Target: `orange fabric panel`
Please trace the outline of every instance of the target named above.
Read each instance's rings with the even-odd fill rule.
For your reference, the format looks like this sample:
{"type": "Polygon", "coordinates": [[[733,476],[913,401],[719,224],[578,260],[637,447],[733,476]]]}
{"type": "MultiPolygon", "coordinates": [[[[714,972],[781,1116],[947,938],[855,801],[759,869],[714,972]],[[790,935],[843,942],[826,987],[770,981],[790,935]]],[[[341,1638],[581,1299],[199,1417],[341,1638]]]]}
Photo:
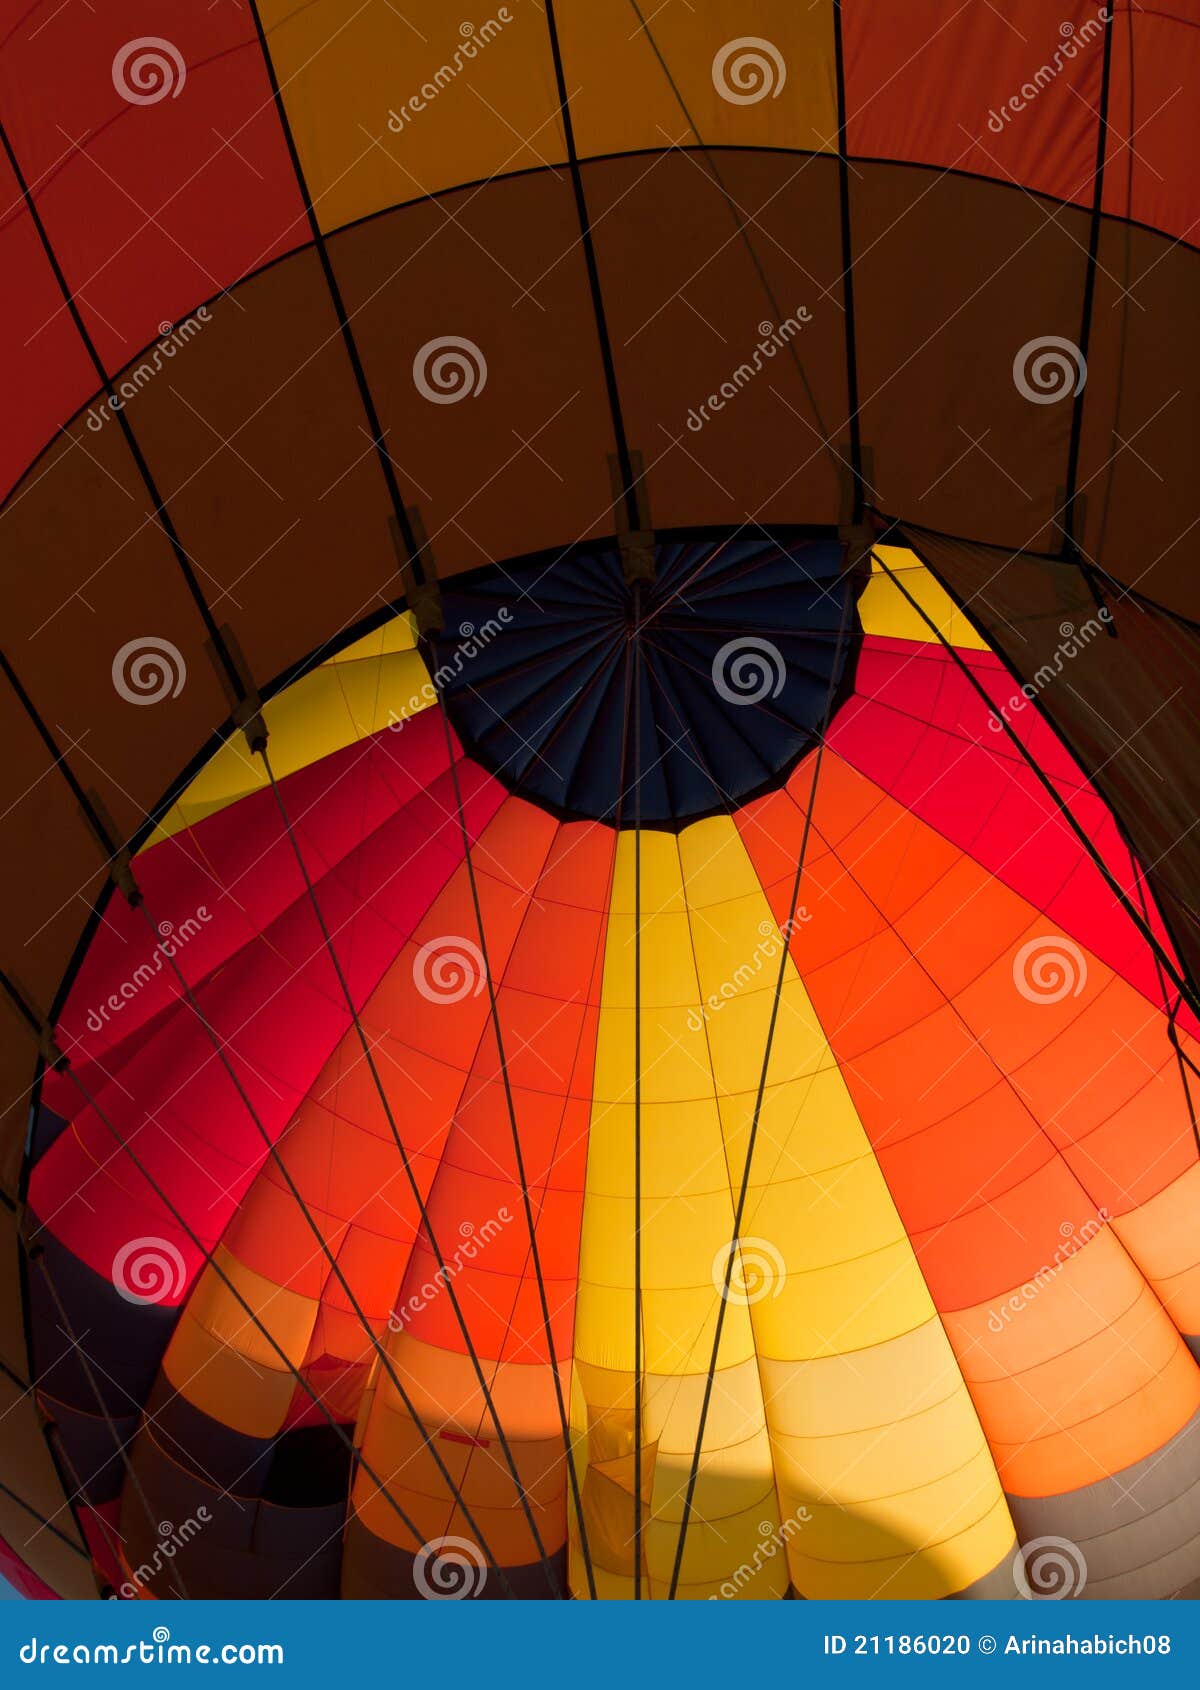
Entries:
{"type": "MultiPolygon", "coordinates": [[[[1079,989],[1039,995],[1022,969],[1023,948],[1045,934],[1038,911],[828,752],[821,776],[792,952],[854,1097],[947,1329],[961,1316],[968,1337],[955,1345],[1007,1487],[1023,1494],[1055,1494],[1132,1463],[1177,1432],[1196,1408],[1200,1372],[1139,1272],[1104,1226],[1107,1213],[1128,1210],[1137,1192],[1161,1190],[1196,1152],[1164,1016],[1077,945],[1079,989]],[[1042,1310],[1062,1306],[1036,1365],[1023,1361],[1007,1336],[994,1379],[973,1369],[978,1323],[1030,1282],[1039,1287],[1042,1310]],[[1062,1289],[1084,1274],[1076,1239],[1090,1240],[1085,1258],[1117,1274],[1126,1294],[1102,1330],[1084,1332],[1062,1289]],[[1094,1085],[1108,1052],[1117,1051],[1112,1086],[1094,1085]],[[1083,1345],[1090,1345],[1088,1369],[1078,1366],[1083,1345]],[[1135,1152],[1129,1150],[1130,1125],[1139,1126],[1135,1152]],[[1062,1273],[1066,1247],[1074,1280],[1062,1273]]],[[[780,792],[749,808],[742,831],[780,919],[786,911],[803,822],[812,764],[780,792]]]]}
{"type": "Polygon", "coordinates": [[[1186,1172],[1149,1201],[1114,1220],[1114,1230],[1153,1288],[1180,1330],[1193,1337],[1200,1335],[1200,1239],[1195,1218],[1200,1200],[1200,1162],[1193,1162],[1186,1172]]]}
{"type": "MultiPolygon", "coordinates": [[[[570,1351],[606,911],[575,905],[575,869],[586,873],[589,899],[611,882],[615,834],[597,825],[573,824],[559,829],[523,908],[520,926],[502,972],[495,964],[498,1009],[512,1113],[490,1018],[483,1031],[429,1202],[430,1219],[474,1346],[482,1357],[545,1365],[549,1359],[512,1130],[515,1116],[558,1357],[570,1351]],[[487,1231],[486,1248],[472,1247],[487,1231]]],[[[405,1325],[421,1342],[465,1352],[466,1343],[448,1295],[424,1296],[424,1288],[437,1282],[440,1266],[425,1234],[417,1242],[401,1290],[400,1307],[416,1298],[405,1325]]],[[[507,807],[517,811],[527,808],[514,799],[507,807]]]]}
{"type": "Polygon", "coordinates": [[[1128,1466],[1163,1445],[1200,1408],[1200,1372],[1155,1297],[1111,1230],[1102,1226],[1074,1250],[1066,1239],[1051,1267],[1005,1300],[943,1316],[1008,1492],[1019,1495],[1048,1496],[1084,1486],[1128,1466]]]}

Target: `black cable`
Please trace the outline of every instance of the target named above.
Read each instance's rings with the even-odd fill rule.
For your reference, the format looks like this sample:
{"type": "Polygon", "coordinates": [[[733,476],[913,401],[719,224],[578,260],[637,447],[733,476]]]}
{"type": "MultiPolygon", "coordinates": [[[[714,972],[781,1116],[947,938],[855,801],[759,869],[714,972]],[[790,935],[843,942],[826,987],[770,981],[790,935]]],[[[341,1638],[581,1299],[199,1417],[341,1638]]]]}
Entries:
{"type": "Polygon", "coordinates": [[[576,144],[554,9],[553,0],[545,0],[545,10],[570,172],[599,346],[621,477],[621,491],[628,515],[629,530],[636,531],[642,527],[632,458],[625,430],[615,363],[604,306],[597,259],[576,144]]]}
{"type": "Polygon", "coordinates": [[[447,704],[438,677],[441,673],[436,636],[429,637],[431,673],[441,716],[467,877],[471,895],[488,998],[490,1016],[512,1138],[540,1304],[541,1313],[574,1506],[576,1510],[589,1595],[594,1601],[597,1593],[568,1418],[559,1375],[548,1302],[513,1094],[508,1070],[495,987],[470,843],[447,704]]]}
{"type": "MultiPolygon", "coordinates": [[[[500,1568],[487,1547],[486,1541],[422,1420],[410,1395],[402,1384],[386,1348],[375,1334],[337,1259],[298,1188],[278,1148],[262,1122],[228,1057],[222,1042],[201,1008],[175,957],[171,955],[168,960],[186,1001],[205,1030],[221,1064],[234,1086],[264,1144],[269,1158],[286,1185],[385,1371],[467,1522],[476,1534],[485,1555],[499,1574],[500,1568]]],[[[159,935],[144,901],[139,894],[138,905],[157,941],[159,935]]]]}
{"type": "Polygon", "coordinates": [[[872,549],[871,556],[933,633],[1007,736],[1080,843],[1115,897],[1148,944],[1175,988],[1194,1013],[1200,1014],[1200,1005],[1192,988],[1163,950],[1152,929],[1135,908],[1104,860],[1051,781],[1031,755],[1002,710],[998,710],[975,673],[922,605],[915,599],[877,551],[872,549]]]}
{"type": "Polygon", "coordinates": [[[641,581],[632,582],[633,626],[630,659],[632,674],[633,794],[634,826],[634,1306],[634,1598],[640,1601],[642,1594],[642,1442],[643,1438],[642,1205],[642,1078],[641,977],[642,918],[641,911],[641,581]]]}
{"type": "MultiPolygon", "coordinates": [[[[424,1534],[396,1500],[364,1454],[357,1448],[341,1423],[336,1421],[321,1397],[290,1358],[209,1248],[202,1241],[186,1218],[148,1169],[68,1062],[63,1058],[63,1069],[83,1098],[96,1115],[177,1224],[233,1297],[249,1320],[279,1358],[349,1452],[353,1462],[360,1465],[419,1545],[424,1534]]],[[[502,1582],[507,1582],[497,1566],[502,1582]]]]}
{"type": "MultiPolygon", "coordinates": [[[[362,1053],[402,1163],[403,1169],[418,1210],[419,1218],[436,1260],[438,1271],[467,1348],[472,1367],[489,1413],[550,1590],[558,1595],[548,1558],[533,1513],[459,1302],[414,1172],[355,1005],[282,796],[264,742],[255,747],[261,757],[331,963],[352,1020],[362,1053]]],[[[473,1530],[479,1530],[443,1462],[429,1446],[473,1530]]],[[[384,1364],[397,1387],[403,1389],[386,1359],[384,1364]]],[[[404,1403],[416,1419],[416,1412],[405,1392],[404,1403]]],[[[348,1298],[353,1295],[339,1274],[348,1298]]]]}
{"type": "MultiPolygon", "coordinates": [[[[87,1355],[75,1331],[56,1287],[47,1262],[44,1247],[26,1244],[26,1249],[31,1261],[40,1269],[62,1325],[62,1330],[79,1359],[88,1383],[113,1441],[115,1449],[146,1516],[152,1537],[158,1537],[159,1518],[152,1510],[146,1492],[129,1456],[125,1441],[121,1437],[99,1386],[87,1355]]],[[[184,1600],[188,1599],[187,1589],[178,1566],[172,1559],[171,1571],[178,1594],[184,1600]]],[[[96,1507],[89,1499],[89,1506],[96,1507]]]]}
{"type": "Polygon", "coordinates": [[[728,1307],[734,1260],[738,1249],[772,1048],[790,953],[788,937],[793,930],[812,825],[817,791],[840,669],[840,659],[855,598],[847,580],[836,653],[815,753],[812,779],[788,911],[767,1032],[766,1046],[756,1095],[717,1313],[716,1327],[699,1416],[695,1446],[690,1466],[668,1597],[672,1601],[676,1596],[701,1459],[704,1435],[715,1380],[725,1316],[728,1307]]]}
{"type": "Polygon", "coordinates": [[[167,541],[234,694],[240,700],[245,697],[241,678],[210,608],[132,426],[82,316],[41,217],[35,197],[31,193],[4,125],[0,122],[0,141],[69,315],[100,382],[153,507],[153,516],[167,541]]]}

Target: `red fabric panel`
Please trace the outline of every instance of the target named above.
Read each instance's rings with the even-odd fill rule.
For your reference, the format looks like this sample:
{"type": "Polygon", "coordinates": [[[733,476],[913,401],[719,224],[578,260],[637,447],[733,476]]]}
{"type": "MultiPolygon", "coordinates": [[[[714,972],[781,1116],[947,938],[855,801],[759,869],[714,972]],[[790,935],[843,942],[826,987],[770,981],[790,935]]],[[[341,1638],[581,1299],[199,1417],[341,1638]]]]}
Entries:
{"type": "Polygon", "coordinates": [[[1018,184],[1071,202],[1091,205],[1104,48],[1098,0],[1069,0],[1050,8],[1041,0],[958,0],[904,0],[903,4],[880,5],[878,0],[842,0],[848,146],[852,154],[925,163],[943,169],[954,168],[1018,184]],[[1012,99],[1023,102],[1024,109],[1009,109],[1012,99]]]}
{"type": "MultiPolygon", "coordinates": [[[[267,788],[232,804],[191,829],[175,834],[138,858],[134,873],[155,924],[169,926],[187,975],[194,983],[205,979],[306,893],[273,793],[267,788]]],[[[445,734],[439,715],[431,710],[407,724],[401,751],[397,736],[386,730],[299,770],[283,783],[287,808],[304,858],[315,873],[332,870],[416,796],[432,786],[447,768],[445,734]]],[[[88,1084],[92,1082],[85,1064],[110,1056],[176,1001],[176,985],[149,932],[144,914],[115,899],[106,912],[103,939],[87,951],[58,1024],[58,1041],[88,1084]]],[[[51,1076],[48,1101],[72,1114],[79,1094],[74,1085],[51,1076]]]]}
{"type": "MultiPolygon", "coordinates": [[[[1153,6],[1121,0],[1115,9],[1112,77],[1108,116],[1110,130],[1104,184],[1104,210],[1162,229],[1193,245],[1200,244],[1200,175],[1194,167],[1197,145],[1196,108],[1200,87],[1200,14],[1194,0],[1170,0],[1153,6]]],[[[1128,280],[1137,282],[1138,270],[1128,280]]]]}
{"type": "MultiPolygon", "coordinates": [[[[829,742],[845,759],[1048,916],[1051,925],[1081,943],[1160,1007],[1164,996],[1152,951],[1023,757],[949,653],[939,646],[873,637],[865,641],[856,678],[857,691],[833,724],[829,742]]],[[[962,651],[960,655],[1008,718],[1034,763],[1046,774],[1133,905],[1141,909],[1136,868],[1109,812],[1033,702],[1025,704],[1002,662],[992,654],[962,651]]],[[[1155,907],[1147,906],[1151,926],[1168,956],[1173,947],[1155,907]]],[[[1191,1012],[1183,1008],[1178,1020],[1190,1032],[1197,1031],[1191,1012]]]]}
{"type": "MultiPolygon", "coordinates": [[[[121,5],[59,7],[55,0],[8,0],[0,13],[0,107],[13,147],[106,368],[116,372],[163,330],[244,275],[306,240],[308,232],[250,10],[229,4],[164,8],[152,0],[123,0],[121,5]],[[184,68],[167,96],[149,104],[133,103],[118,91],[119,56],[129,44],[165,34],[184,68]]],[[[136,53],[127,63],[124,78],[137,88],[136,53]]]]}
{"type": "Polygon", "coordinates": [[[22,204],[15,178],[6,158],[0,155],[0,273],[4,278],[6,307],[0,318],[0,357],[5,371],[7,391],[21,400],[0,406],[0,497],[7,493],[29,464],[53,436],[61,421],[76,412],[96,386],[95,371],[67,314],[61,308],[61,295],[31,217],[22,204]]]}
{"type": "MultiPolygon", "coordinates": [[[[831,752],[824,760],[800,895],[806,917],[792,941],[792,955],[842,1071],[939,1309],[967,1309],[1028,1280],[1048,1260],[1063,1237],[1095,1222],[1100,1208],[1118,1216],[1146,1201],[1196,1161],[1194,1136],[1166,1021],[1095,961],[1057,998],[1021,989],[1017,976],[1019,948],[1045,931],[1041,915],[831,752]]],[[[786,913],[811,780],[811,758],[788,787],[740,811],[737,824],[778,918],[786,913]]]]}
{"type": "MultiPolygon", "coordinates": [[[[191,1007],[181,1001],[152,1024],[153,1037],[130,1040],[127,1058],[95,1093],[97,1104],[172,1198],[200,1238],[214,1244],[265,1156],[263,1141],[191,1007]]],[[[300,891],[293,902],[197,989],[196,996],[272,1141],[284,1130],[350,1019],[308,898],[300,891]]],[[[448,772],[426,793],[419,794],[322,876],[320,861],[309,863],[323,914],[357,1005],[365,1001],[458,863],[462,845],[448,772]]],[[[110,1274],[116,1253],[136,1238],[165,1238],[179,1251],[187,1271],[170,1301],[181,1301],[202,1259],[94,1111],[74,1107],[72,1128],[61,1135],[34,1170],[30,1201],[44,1223],[98,1273],[110,1274]]],[[[469,837],[477,837],[504,799],[504,789],[474,765],[463,765],[460,779],[469,837]]],[[[292,813],[290,783],[283,783],[284,799],[292,813]]],[[[187,949],[177,959],[190,977],[187,949]]]]}

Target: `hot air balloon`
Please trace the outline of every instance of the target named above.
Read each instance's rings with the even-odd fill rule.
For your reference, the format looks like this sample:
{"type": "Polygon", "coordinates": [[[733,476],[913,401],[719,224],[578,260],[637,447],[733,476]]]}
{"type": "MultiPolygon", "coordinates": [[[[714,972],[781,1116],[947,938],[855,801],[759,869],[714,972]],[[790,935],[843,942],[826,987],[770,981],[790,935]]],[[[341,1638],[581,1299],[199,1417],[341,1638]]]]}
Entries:
{"type": "Polygon", "coordinates": [[[574,1599],[1168,1597],[1200,1594],[1200,1012],[1196,528],[1195,127],[1200,55],[1193,7],[956,3],[518,0],[462,21],[438,5],[266,0],[171,15],[135,0],[70,14],[26,0],[5,10],[0,69],[7,353],[21,400],[4,411],[3,1155],[0,1159],[0,1571],[31,1596],[574,1599]]]}

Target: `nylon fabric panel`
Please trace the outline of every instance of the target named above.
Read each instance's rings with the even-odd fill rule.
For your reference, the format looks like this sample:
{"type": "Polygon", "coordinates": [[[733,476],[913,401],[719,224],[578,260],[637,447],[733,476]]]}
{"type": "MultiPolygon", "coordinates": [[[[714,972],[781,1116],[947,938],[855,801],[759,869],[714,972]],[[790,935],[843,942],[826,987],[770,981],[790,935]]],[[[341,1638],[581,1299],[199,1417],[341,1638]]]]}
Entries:
{"type": "Polygon", "coordinates": [[[259,11],[308,188],[322,230],[333,230],[375,212],[451,188],[564,161],[566,153],[544,11],[529,0],[511,0],[480,18],[462,21],[435,0],[417,0],[401,14],[383,0],[368,0],[349,13],[335,0],[297,6],[290,0],[260,0],[259,11]]]}
{"type": "MultiPolygon", "coordinates": [[[[901,642],[865,641],[856,673],[857,695],[840,714],[829,740],[841,756],[1032,904],[1042,907],[1053,931],[1077,939],[1160,1009],[1172,1002],[1155,955],[1037,776],[1048,776],[1074,821],[1133,909],[1141,914],[1143,878],[1107,807],[1081,775],[1073,759],[994,656],[901,642]],[[1017,745],[1007,735],[1005,724],[1016,733],[1017,745]]],[[[1172,954],[1172,941],[1155,907],[1147,905],[1145,920],[1166,955],[1172,954]]],[[[1184,1007],[1176,1017],[1194,1035],[1195,1017],[1184,1007]]]]}
{"type": "MultiPolygon", "coordinates": [[[[728,1253],[734,1215],[725,1143],[704,1030],[684,880],[676,836],[650,830],[642,835],[641,1117],[643,1265],[643,1447],[634,1446],[634,1015],[634,848],[629,832],[619,835],[611,911],[607,931],[580,1257],[576,1325],[574,1422],[584,1447],[583,1507],[601,1596],[632,1595],[635,1533],[639,1524],[645,1595],[667,1595],[719,1302],[712,1263],[728,1253]],[[642,1464],[641,1523],[635,1515],[635,1462],[642,1464]]],[[[787,1584],[782,1557],[754,1559],[764,1521],[775,1535],[780,1523],[749,1309],[730,1304],[723,1329],[707,1435],[679,1587],[689,1598],[713,1595],[746,1563],[759,1573],[745,1593],[780,1595],[787,1584]]],[[[574,1592],[583,1593],[578,1558],[572,1557],[574,1592]]]]}
{"type": "Polygon", "coordinates": [[[1098,615],[1094,594],[1078,569],[1023,553],[1007,554],[923,533],[913,541],[958,602],[970,604],[972,615],[1021,682],[1037,686],[1038,707],[1065,742],[1121,822],[1144,869],[1143,880],[1161,910],[1192,982],[1200,978],[1200,935],[1193,907],[1200,862],[1200,839],[1191,824],[1198,800],[1195,761],[1188,750],[1199,719],[1189,679],[1200,659],[1200,642],[1194,629],[1130,594],[1106,594],[1104,604],[1117,638],[1093,638],[1070,662],[1067,684],[1039,685],[1038,676],[1060,664],[1064,622],[1076,630],[1098,615]]]}
{"type": "Polygon", "coordinates": [[[1185,8],[1146,9],[1130,0],[1113,0],[1113,62],[1109,109],[1110,131],[1104,187],[1104,210],[1164,231],[1195,247],[1200,216],[1200,202],[1192,172],[1175,172],[1174,162],[1189,153],[1193,134],[1189,116],[1200,81],[1200,46],[1195,17],[1185,8]]]}
{"type": "Polygon", "coordinates": [[[170,52],[153,61],[165,18],[152,0],[135,0],[70,17],[45,0],[31,6],[10,0],[1,23],[0,103],[9,137],[101,361],[110,374],[188,315],[195,306],[302,241],[306,230],[250,13],[242,8],[172,9],[170,52]]]}
{"type": "MultiPolygon", "coordinates": [[[[201,1238],[214,1241],[264,1154],[263,1138],[223,1068],[213,1061],[211,1040],[190,1005],[176,998],[155,1038],[135,1045],[127,1059],[97,1092],[96,1104],[125,1141],[135,1138],[139,1154],[174,1198],[201,1238]],[[186,1170],[197,1162],[206,1170],[203,1183],[189,1182],[186,1170]]],[[[303,886],[290,904],[228,965],[194,988],[212,1029],[230,1044],[229,1058],[269,1138],[282,1132],[350,1018],[303,886]]],[[[322,910],[358,1003],[370,992],[395,955],[397,935],[406,935],[462,855],[457,825],[451,822],[449,778],[442,776],[441,788],[410,801],[327,875],[310,864],[322,910]]],[[[171,1241],[187,1268],[175,1292],[176,1302],[198,1267],[197,1249],[114,1143],[111,1131],[91,1106],[76,1107],[72,1131],[61,1136],[36,1166],[30,1198],[43,1215],[56,1214],[55,1232],[95,1271],[107,1277],[117,1252],[154,1222],[154,1234],[171,1241]]],[[[502,802],[503,793],[486,776],[463,774],[469,832],[475,832],[502,802]]]]}
{"type": "MultiPolygon", "coordinates": [[[[567,1534],[567,1473],[552,1368],[569,1400],[574,1296],[599,979],[613,836],[600,826],[557,823],[512,798],[473,853],[513,1102],[538,1249],[535,1268],[489,1002],[481,986],[458,1001],[452,992],[423,1009],[427,1048],[435,1040],[458,1066],[457,1099],[447,1110],[412,1099],[406,1111],[413,1131],[430,1143],[446,1121],[427,1197],[428,1226],[414,1224],[414,1247],[394,1287],[394,1312],[386,1334],[389,1356],[462,1490],[472,1520],[455,1507],[386,1371],[378,1368],[358,1425],[362,1446],[376,1471],[395,1476],[390,1488],[429,1542],[452,1536],[471,1543],[481,1564],[491,1552],[512,1577],[538,1559],[538,1548],[518,1500],[501,1437],[506,1440],[543,1545],[555,1568],[563,1558],[567,1534]],[[538,1286],[539,1272],[546,1295],[554,1347],[549,1352],[538,1286]],[[488,1407],[471,1354],[478,1359],[493,1403],[488,1407]]],[[[422,1547],[364,1474],[356,1484],[346,1566],[346,1592],[369,1583],[395,1597],[416,1596],[411,1557],[422,1547]],[[379,1541],[401,1552],[381,1564],[394,1575],[368,1567],[379,1541]]],[[[460,877],[428,925],[474,932],[474,915],[460,877]]]]}
{"type": "MultiPolygon", "coordinates": [[[[264,706],[263,716],[269,732],[272,766],[279,779],[388,728],[397,732],[404,721],[433,703],[433,689],[424,663],[416,649],[416,636],[411,617],[404,613],[325,661],[264,706]]],[[[190,783],[145,843],[144,850],[269,784],[261,766],[247,759],[242,738],[231,736],[190,783]]],[[[405,765],[396,760],[397,775],[403,774],[405,765]]]]}
{"type": "MultiPolygon", "coordinates": [[[[76,331],[62,307],[62,297],[31,215],[25,210],[11,211],[0,228],[0,254],[10,303],[3,324],[4,363],[14,390],[23,393],[23,404],[5,406],[0,424],[0,492],[6,494],[29,464],[55,434],[63,418],[74,415],[95,387],[95,372],[76,331]]],[[[19,185],[6,156],[0,159],[0,196],[5,207],[14,208],[20,201],[19,185]]]]}
{"type": "MultiPolygon", "coordinates": [[[[954,1594],[990,1572],[1011,1550],[1014,1534],[989,1451],[909,1241],[839,1068],[791,958],[787,959],[750,1174],[740,1248],[778,1492],[792,1583],[804,1597],[927,1597],[954,1594]]],[[[681,835],[680,850],[732,1188],[741,1186],[784,942],[733,820],[701,822],[681,835]]]]}
{"type": "MultiPolygon", "coordinates": [[[[321,652],[400,592],[388,523],[391,507],[379,465],[362,432],[368,421],[317,255],[309,248],[247,280],[233,295],[212,302],[202,323],[162,371],[134,388],[124,409],[217,621],[231,625],[255,683],[264,688],[297,661],[321,652]]],[[[211,663],[199,653],[195,669],[211,671],[211,663]]]]}
{"type": "Polygon", "coordinates": [[[555,7],[577,147],[581,157],[699,143],[708,148],[760,147],[826,153],[836,148],[837,115],[832,3],[828,0],[800,9],[783,0],[712,0],[697,14],[613,0],[598,5],[587,0],[556,0],[555,7]],[[620,101],[610,98],[614,79],[623,90],[620,101]]]}
{"type": "MultiPolygon", "coordinates": [[[[175,1006],[179,989],[167,960],[167,945],[178,958],[187,949],[185,976],[197,986],[246,949],[308,894],[274,792],[257,790],[233,809],[219,810],[192,829],[174,834],[138,856],[136,872],[146,906],[156,919],[151,933],[142,913],[114,900],[105,913],[107,941],[88,950],[58,1024],[61,1047],[71,1058],[75,1074],[89,1090],[136,1050],[143,1030],[175,1006]]],[[[427,723],[407,737],[403,759],[397,756],[395,735],[381,732],[281,781],[288,818],[305,862],[329,875],[428,790],[441,794],[447,786],[447,746],[439,729],[427,723]]],[[[45,1099],[67,1117],[78,1108],[80,1093],[72,1078],[51,1072],[43,1078],[45,1099]]],[[[244,778],[261,770],[233,740],[228,762],[221,751],[214,762],[233,764],[244,778]]]]}
{"type": "Polygon", "coordinates": [[[938,0],[916,0],[882,10],[870,0],[842,0],[849,151],[856,156],[907,159],[937,167],[975,173],[1088,207],[1093,200],[1105,34],[1100,7],[1091,0],[1070,0],[1052,12],[1035,0],[1009,0],[1001,12],[982,0],[968,0],[949,9],[938,0]],[[937,99],[914,97],[915,90],[937,86],[937,99]]]}
{"type": "MultiPolygon", "coordinates": [[[[500,178],[483,190],[466,189],[342,231],[329,242],[330,255],[405,497],[419,508],[440,576],[611,531],[609,456],[615,449],[575,204],[566,172],[500,178]],[[467,342],[460,380],[452,378],[450,395],[440,389],[438,360],[450,335],[467,342]]],[[[363,452],[363,437],[357,434],[346,460],[363,452]]]]}
{"type": "MultiPolygon", "coordinates": [[[[1120,1170],[1096,1163],[1107,1107],[1093,1108],[1085,1143],[1081,1123],[1065,1133],[1053,1114],[1081,1078],[1091,1083],[1096,1049],[1114,1024],[1118,1039],[1136,1037],[1147,1016],[1097,961],[1085,959],[1091,984],[1081,1007],[1028,1000],[1016,987],[1012,962],[1020,943],[1038,932],[1035,913],[993,881],[971,924],[950,931],[921,911],[930,891],[957,873],[964,896],[983,875],[831,756],[818,803],[816,826],[824,849],[813,864],[812,919],[795,944],[805,960],[805,979],[842,1063],[984,1424],[1008,1493],[1069,1495],[1135,1463],[1170,1441],[1196,1410],[1200,1372],[1159,1303],[1106,1225],[1105,1201],[1122,1210],[1139,1202],[1157,1164],[1164,1183],[1176,1158],[1187,1158],[1190,1135],[1177,1076],[1163,1063],[1164,1084],[1175,1083],[1175,1106],[1149,1155],[1142,1189],[1120,1194],[1120,1170]],[[1038,1053],[1058,1041],[1064,1058],[1055,1098],[1038,1088],[1038,1053]],[[1074,1019],[1089,1026],[1085,1058],[1071,1057],[1070,1030],[1074,1019]],[[1028,1359],[1040,1333],[1049,1351],[1028,1359]],[[1081,1379],[1073,1350],[1090,1357],[1081,1379]]],[[[758,829],[783,842],[803,825],[798,802],[789,825],[783,793],[743,823],[750,854],[766,864],[758,829]]],[[[1159,1044],[1170,1057],[1160,1018],[1159,1044]]]]}
{"type": "Polygon", "coordinates": [[[591,162],[583,170],[627,436],[646,461],[649,504],[655,521],[741,525],[745,520],[837,523],[841,509],[840,467],[849,454],[840,204],[836,159],[807,159],[803,168],[769,154],[740,151],[719,154],[717,179],[692,155],[677,149],[651,165],[642,157],[591,162]],[[725,319],[730,333],[713,326],[725,319]]]}
{"type": "Polygon", "coordinates": [[[1013,377],[1022,350],[1055,334],[1073,343],[1080,332],[1090,220],[1082,208],[1056,206],[1002,184],[895,165],[856,166],[850,178],[855,324],[862,439],[874,452],[872,503],[879,509],[943,531],[1034,550],[1057,550],[1062,536],[1054,526],[1069,472],[1072,405],[1033,404],[1013,377]]]}

